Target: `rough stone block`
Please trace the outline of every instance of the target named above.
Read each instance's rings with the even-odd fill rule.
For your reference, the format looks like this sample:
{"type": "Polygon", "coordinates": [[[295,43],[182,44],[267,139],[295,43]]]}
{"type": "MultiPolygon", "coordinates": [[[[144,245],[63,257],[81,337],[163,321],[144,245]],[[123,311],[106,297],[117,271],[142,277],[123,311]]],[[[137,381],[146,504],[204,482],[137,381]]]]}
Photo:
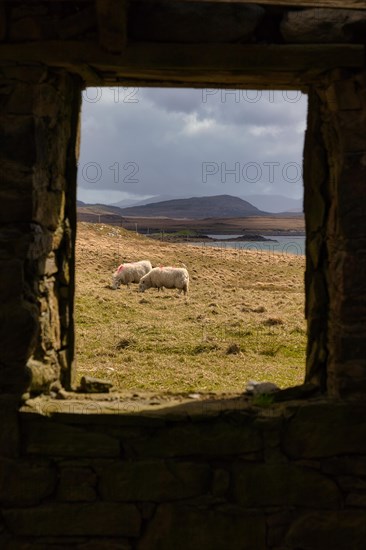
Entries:
{"type": "Polygon", "coordinates": [[[50,385],[54,382],[59,379],[59,369],[57,364],[46,361],[42,362],[31,359],[27,362],[27,366],[31,373],[31,381],[30,390],[34,393],[40,393],[43,391],[48,392],[50,385]]]}
{"type": "Polygon", "coordinates": [[[301,407],[290,421],[283,434],[283,451],[292,458],[325,458],[339,455],[360,454],[366,454],[366,405],[358,403],[331,402],[322,404],[312,404],[301,407]]]}
{"type": "MultiPolygon", "coordinates": [[[[349,155],[345,156],[338,187],[338,206],[337,215],[340,217],[335,220],[335,226],[334,231],[337,231],[338,235],[351,240],[358,239],[366,237],[366,225],[364,211],[364,204],[366,200],[366,191],[365,187],[366,175],[366,152],[360,152],[359,154],[349,155]]],[[[366,151],[366,140],[362,150],[366,151]]],[[[366,125],[362,132],[366,135],[366,125]]]]}
{"type": "Polygon", "coordinates": [[[23,262],[15,259],[14,260],[0,261],[0,270],[1,274],[0,281],[0,303],[10,302],[11,301],[17,299],[22,292],[23,288],[23,262]]]}
{"type": "Polygon", "coordinates": [[[137,504],[139,510],[141,514],[142,519],[144,520],[148,519],[148,520],[152,518],[155,513],[157,506],[157,504],[152,502],[141,502],[137,504]]]}
{"type": "Polygon", "coordinates": [[[95,433],[89,430],[87,426],[83,429],[72,426],[54,422],[48,419],[38,417],[34,419],[30,417],[33,415],[25,413],[21,418],[26,450],[28,454],[49,456],[82,457],[110,457],[119,456],[120,450],[118,441],[102,433],[95,433]]]}
{"type": "Polygon", "coordinates": [[[15,391],[15,395],[4,395],[4,392],[0,397],[0,457],[5,458],[13,458],[18,456],[20,448],[19,433],[19,421],[18,417],[19,399],[15,391]]]}
{"type": "Polygon", "coordinates": [[[231,5],[219,4],[213,13],[209,6],[197,2],[189,5],[180,2],[178,9],[172,6],[167,2],[159,2],[159,9],[153,7],[147,12],[148,7],[145,3],[143,17],[139,17],[135,10],[140,9],[138,4],[132,6],[129,29],[129,36],[134,40],[166,42],[192,42],[196,43],[209,42],[233,42],[249,40],[262,19],[265,13],[263,8],[257,5],[231,5]],[[185,31],[189,27],[189,32],[185,31]]]}
{"type": "Polygon", "coordinates": [[[222,421],[217,421],[210,423],[199,423],[191,425],[170,427],[156,432],[146,437],[124,442],[124,446],[127,456],[165,457],[197,455],[208,456],[238,455],[251,453],[262,449],[262,441],[258,431],[250,422],[237,425],[222,421]]]}
{"type": "Polygon", "coordinates": [[[216,469],[213,474],[212,487],[212,493],[216,496],[222,496],[226,494],[229,489],[230,485],[230,475],[228,471],[223,469],[216,469]]]}
{"type": "Polygon", "coordinates": [[[83,393],[109,393],[109,392],[113,385],[110,381],[96,378],[89,376],[82,376],[80,381],[80,385],[78,390],[83,393]]]}
{"type": "Polygon", "coordinates": [[[42,297],[40,300],[40,307],[41,313],[40,322],[41,344],[44,353],[46,353],[50,350],[59,350],[61,347],[61,331],[59,315],[59,302],[54,290],[51,285],[48,289],[46,297],[42,297]]]}
{"type": "Polygon", "coordinates": [[[0,158],[5,158],[27,167],[34,165],[37,160],[37,152],[35,136],[35,122],[33,116],[26,116],[4,115],[1,120],[0,129],[0,142],[2,146],[0,154],[0,158]]]}
{"type": "Polygon", "coordinates": [[[22,17],[11,24],[9,31],[9,40],[16,42],[21,42],[25,40],[30,41],[37,41],[42,40],[43,37],[41,21],[38,20],[32,17],[22,17]]]}
{"type": "Polygon", "coordinates": [[[334,475],[345,475],[366,476],[366,456],[347,456],[343,457],[333,457],[322,461],[321,466],[322,471],[327,474],[334,475]]]}
{"type": "Polygon", "coordinates": [[[336,484],[325,476],[316,471],[288,464],[253,464],[239,463],[233,466],[233,483],[235,498],[240,505],[247,507],[284,506],[291,507],[293,506],[337,509],[342,499],[336,484]]]}
{"type": "Polygon", "coordinates": [[[149,550],[153,549],[166,550],[202,550],[262,550],[266,549],[265,536],[265,525],[264,516],[247,513],[240,509],[233,507],[227,507],[211,510],[180,505],[163,504],[159,507],[157,513],[149,524],[142,538],[137,545],[137,550],[149,550]]]}
{"type": "MultiPolygon", "coordinates": [[[[357,383],[361,382],[365,373],[366,363],[366,341],[363,335],[350,333],[346,334],[338,329],[338,331],[331,331],[329,335],[330,351],[329,372],[330,376],[334,372],[336,376],[344,377],[346,384],[348,379],[352,383],[351,377],[354,376],[354,381],[357,383]]],[[[347,319],[350,319],[351,313],[346,306],[342,309],[342,313],[347,313],[347,319]]],[[[342,315],[338,314],[333,316],[335,323],[341,319],[342,315]]],[[[360,312],[360,307],[356,309],[360,312]]]]}
{"type": "Polygon", "coordinates": [[[2,223],[13,223],[17,222],[19,223],[30,222],[32,219],[32,197],[31,193],[21,193],[16,190],[8,191],[4,190],[0,192],[0,210],[2,223]]]}
{"type": "MultiPolygon", "coordinates": [[[[29,260],[40,260],[44,263],[44,259],[49,253],[52,249],[52,243],[53,237],[51,232],[37,224],[32,223],[30,227],[29,233],[31,238],[27,256],[29,260]]],[[[39,274],[42,275],[41,271],[39,274]]]]}
{"type": "Polygon", "coordinates": [[[34,200],[33,221],[54,231],[58,226],[63,218],[65,206],[65,196],[64,192],[56,191],[52,191],[36,188],[34,195],[34,200]]]}
{"type": "Polygon", "coordinates": [[[289,548],[301,548],[301,550],[319,550],[330,549],[334,550],[357,549],[362,549],[365,547],[366,533],[366,518],[364,512],[356,511],[343,511],[334,512],[311,512],[303,514],[292,524],[284,540],[284,547],[289,548]]]}
{"type": "Polygon", "coordinates": [[[344,111],[340,111],[337,116],[339,127],[339,135],[345,152],[352,153],[356,153],[365,152],[366,146],[366,109],[361,110],[344,111]]]}
{"type": "Polygon", "coordinates": [[[57,82],[53,83],[45,82],[38,86],[35,93],[34,102],[34,114],[38,117],[48,117],[49,120],[53,122],[56,120],[61,110],[64,106],[62,101],[59,95],[57,90],[58,84],[57,82]]]}
{"type": "Polygon", "coordinates": [[[58,270],[57,262],[56,257],[54,252],[50,252],[50,253],[46,259],[46,261],[44,269],[44,273],[46,276],[50,276],[55,274],[58,270]]]}
{"type": "Polygon", "coordinates": [[[172,461],[155,461],[151,460],[138,462],[122,462],[105,468],[101,471],[99,489],[103,499],[118,501],[155,501],[173,500],[191,497],[205,493],[208,488],[210,477],[210,468],[206,465],[187,463],[176,463],[172,461]]]}
{"type": "Polygon", "coordinates": [[[366,394],[366,379],[365,375],[366,369],[366,361],[365,357],[360,350],[359,343],[362,347],[363,345],[359,338],[357,342],[351,338],[342,343],[342,352],[339,351],[339,342],[337,342],[337,350],[333,349],[333,353],[329,357],[327,382],[328,394],[331,398],[334,397],[338,399],[343,398],[355,401],[363,401],[366,394]],[[352,353],[359,354],[360,359],[352,360],[339,360],[339,363],[334,356],[336,353],[343,354],[347,347],[352,349],[352,353]],[[352,339],[354,345],[352,348],[352,339]]]}
{"type": "Polygon", "coordinates": [[[47,496],[51,495],[55,487],[55,472],[49,463],[42,461],[27,460],[23,459],[19,460],[0,459],[0,500],[5,507],[13,505],[22,506],[30,506],[38,503],[47,496]]]}
{"type": "Polygon", "coordinates": [[[345,500],[345,504],[347,508],[361,508],[366,509],[366,493],[359,493],[355,492],[353,493],[349,493],[346,498],[345,500]]]}
{"type": "Polygon", "coordinates": [[[0,185],[1,189],[8,192],[12,191],[13,193],[18,192],[20,197],[21,194],[31,196],[33,184],[33,173],[32,166],[26,167],[16,162],[16,160],[12,160],[5,158],[1,160],[0,181],[0,185]]]}
{"type": "Polygon", "coordinates": [[[272,548],[276,550],[285,550],[281,545],[284,536],[287,531],[289,526],[293,521],[294,517],[296,517],[296,513],[295,510],[288,510],[283,511],[282,510],[267,516],[266,524],[267,522],[267,547],[272,548]]]}
{"type": "Polygon", "coordinates": [[[97,499],[96,490],[97,477],[91,468],[79,467],[62,467],[60,474],[57,492],[57,499],[61,501],[79,502],[80,501],[94,501],[97,499]]]}
{"type": "Polygon", "coordinates": [[[5,99],[0,107],[0,112],[2,111],[7,113],[11,115],[26,115],[32,112],[33,106],[33,95],[34,87],[24,82],[18,82],[15,84],[9,84],[5,99]]]}
{"type": "Polygon", "coordinates": [[[281,25],[281,33],[286,42],[299,43],[342,43],[358,39],[357,25],[365,25],[364,11],[360,10],[334,9],[318,8],[306,9],[298,11],[288,11],[283,18],[281,25]]]}
{"type": "Polygon", "coordinates": [[[23,361],[19,360],[15,362],[7,362],[7,366],[0,363],[0,392],[17,395],[22,395],[29,387],[31,379],[29,370],[25,366],[23,361]]]}
{"type": "Polygon", "coordinates": [[[54,503],[26,509],[8,509],[4,511],[5,524],[11,532],[18,536],[29,536],[33,537],[48,536],[81,536],[86,534],[90,537],[99,536],[116,536],[137,537],[140,532],[141,519],[137,507],[131,504],[115,503],[97,503],[54,503]]]}
{"type": "MultiPolygon", "coordinates": [[[[331,297],[335,294],[336,298],[332,304],[332,310],[336,311],[347,306],[348,299],[357,298],[358,301],[366,298],[366,282],[363,274],[366,267],[366,254],[363,250],[358,251],[337,251],[335,244],[331,241],[329,245],[329,249],[332,257],[330,264],[332,271],[330,275],[331,279],[329,283],[329,290],[331,297]]],[[[347,321],[345,318],[342,322],[347,321]]]]}
{"type": "Polygon", "coordinates": [[[350,492],[355,491],[362,492],[366,493],[366,481],[362,478],[355,476],[347,476],[343,475],[337,477],[337,482],[342,490],[345,492],[350,492]]]}
{"type": "Polygon", "coordinates": [[[35,304],[30,304],[24,303],[15,307],[11,304],[2,307],[0,314],[0,338],[1,360],[4,362],[10,361],[13,365],[16,361],[23,362],[25,369],[25,364],[35,344],[38,328],[38,309],[35,304]]]}
{"type": "Polygon", "coordinates": [[[356,79],[350,79],[348,80],[335,81],[325,92],[328,104],[331,111],[348,110],[357,110],[362,108],[362,104],[361,91],[356,79]]]}

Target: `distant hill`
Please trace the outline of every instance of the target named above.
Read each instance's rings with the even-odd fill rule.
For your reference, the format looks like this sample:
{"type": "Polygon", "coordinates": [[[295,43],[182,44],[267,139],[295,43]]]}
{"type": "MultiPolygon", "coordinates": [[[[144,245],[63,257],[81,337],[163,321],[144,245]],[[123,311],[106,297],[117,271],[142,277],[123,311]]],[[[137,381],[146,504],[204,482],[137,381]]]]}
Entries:
{"type": "MultiPolygon", "coordinates": [[[[301,213],[303,210],[303,198],[295,199],[282,195],[268,194],[270,195],[256,194],[257,195],[240,196],[239,198],[250,203],[252,205],[262,211],[270,213],[296,212],[301,213]]],[[[133,207],[156,203],[166,201],[182,199],[187,197],[168,195],[158,195],[140,200],[133,200],[125,199],[110,205],[122,208],[133,207]]]]}
{"type": "Polygon", "coordinates": [[[258,208],[267,212],[273,213],[296,212],[300,213],[303,212],[303,198],[295,199],[281,195],[252,195],[241,197],[254,205],[258,208]]]}
{"type": "Polygon", "coordinates": [[[197,197],[193,197],[185,199],[177,199],[146,204],[141,206],[136,206],[120,209],[119,214],[128,217],[157,217],[180,218],[194,219],[215,218],[232,218],[254,216],[263,216],[268,214],[260,210],[248,202],[240,198],[229,195],[215,195],[217,196],[197,197]]]}
{"type": "Polygon", "coordinates": [[[78,213],[88,213],[100,215],[111,214],[117,215],[117,216],[121,214],[121,209],[116,206],[100,204],[86,204],[81,201],[77,201],[77,209],[78,213]]]}
{"type": "Polygon", "coordinates": [[[159,202],[165,201],[182,198],[186,198],[187,197],[182,197],[170,195],[155,195],[157,196],[152,196],[148,198],[137,200],[124,199],[110,205],[122,208],[132,207],[139,206],[159,202]]]}
{"type": "Polygon", "coordinates": [[[141,233],[147,233],[157,231],[178,231],[190,229],[206,234],[238,234],[248,229],[261,233],[271,234],[285,232],[304,234],[304,217],[302,212],[293,212],[271,213],[260,210],[249,202],[241,198],[228,195],[206,197],[192,197],[188,199],[176,199],[151,203],[146,205],[127,208],[120,208],[114,205],[94,204],[88,204],[78,201],[77,214],[78,220],[82,221],[115,225],[128,229],[137,230],[141,233]]]}

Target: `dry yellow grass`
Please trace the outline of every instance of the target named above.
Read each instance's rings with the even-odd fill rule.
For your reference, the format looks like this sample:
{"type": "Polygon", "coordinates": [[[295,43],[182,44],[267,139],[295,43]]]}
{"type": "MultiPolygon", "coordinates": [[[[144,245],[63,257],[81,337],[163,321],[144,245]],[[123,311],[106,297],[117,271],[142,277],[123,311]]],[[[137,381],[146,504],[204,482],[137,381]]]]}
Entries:
{"type": "Polygon", "coordinates": [[[242,392],[249,379],[275,382],[281,387],[302,383],[304,376],[306,333],[304,317],[303,257],[270,253],[162,243],[110,226],[96,224],[80,223],[78,227],[77,250],[76,330],[77,344],[77,376],[85,374],[110,379],[119,390],[129,389],[164,392],[242,392]],[[188,299],[172,290],[159,291],[151,289],[141,294],[136,284],[114,291],[109,288],[112,273],[121,262],[150,259],[153,265],[186,265],[190,274],[190,291],[188,299]]]}

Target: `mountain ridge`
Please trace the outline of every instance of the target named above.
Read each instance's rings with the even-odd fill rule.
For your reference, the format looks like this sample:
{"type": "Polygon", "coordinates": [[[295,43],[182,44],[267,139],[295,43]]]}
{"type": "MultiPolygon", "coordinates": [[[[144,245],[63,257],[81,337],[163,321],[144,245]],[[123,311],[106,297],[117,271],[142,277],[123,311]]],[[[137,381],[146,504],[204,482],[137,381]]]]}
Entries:
{"type": "Polygon", "coordinates": [[[137,208],[122,208],[100,204],[88,205],[79,200],[77,212],[78,220],[82,221],[114,225],[142,233],[172,232],[192,230],[201,234],[240,234],[244,233],[269,234],[288,234],[304,234],[304,217],[302,213],[270,213],[262,211],[242,199],[228,195],[220,195],[208,197],[193,197],[189,199],[178,199],[171,201],[163,201],[137,208]]]}
{"type": "Polygon", "coordinates": [[[234,217],[257,216],[264,216],[269,214],[260,210],[247,201],[235,196],[225,194],[211,196],[182,198],[174,199],[137,206],[133,206],[120,209],[121,216],[130,217],[164,217],[177,218],[202,219],[212,217],[230,218],[234,217]]]}
{"type": "MultiPolygon", "coordinates": [[[[270,213],[291,213],[296,212],[301,213],[303,210],[303,198],[292,198],[287,196],[274,194],[255,194],[251,195],[239,196],[237,197],[248,202],[260,210],[270,213]]],[[[148,198],[138,200],[124,199],[114,203],[110,203],[110,206],[125,208],[138,206],[171,200],[184,199],[188,197],[164,194],[160,195],[151,196],[148,198]]]]}

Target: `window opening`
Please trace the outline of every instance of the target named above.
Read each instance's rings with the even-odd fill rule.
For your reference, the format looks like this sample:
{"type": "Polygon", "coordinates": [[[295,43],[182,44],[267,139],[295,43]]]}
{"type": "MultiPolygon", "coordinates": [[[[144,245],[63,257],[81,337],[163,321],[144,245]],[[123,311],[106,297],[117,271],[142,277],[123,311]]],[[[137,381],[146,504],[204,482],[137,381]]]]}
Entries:
{"type": "Polygon", "coordinates": [[[299,91],[139,88],[88,88],[83,94],[81,149],[78,171],[78,223],[76,261],[76,335],[77,377],[89,375],[110,380],[117,390],[137,390],[181,393],[242,392],[250,380],[269,381],[283,387],[302,383],[305,375],[306,327],[304,317],[304,221],[302,213],[302,156],[307,98],[299,91]],[[178,295],[177,290],[152,288],[140,293],[138,283],[111,290],[112,274],[121,264],[148,259],[153,266],[187,267],[190,279],[188,295],[178,295]]]}

